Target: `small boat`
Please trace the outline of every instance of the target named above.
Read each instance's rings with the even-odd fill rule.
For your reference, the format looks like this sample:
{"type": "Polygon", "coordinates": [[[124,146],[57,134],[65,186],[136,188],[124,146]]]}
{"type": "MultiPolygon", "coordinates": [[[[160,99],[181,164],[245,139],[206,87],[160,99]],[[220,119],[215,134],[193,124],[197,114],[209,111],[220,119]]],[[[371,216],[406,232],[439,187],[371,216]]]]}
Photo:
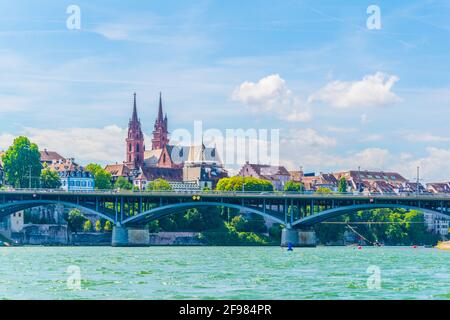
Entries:
{"type": "Polygon", "coordinates": [[[447,242],[439,242],[436,246],[437,249],[444,250],[450,250],[450,241],[445,241],[447,242]]]}

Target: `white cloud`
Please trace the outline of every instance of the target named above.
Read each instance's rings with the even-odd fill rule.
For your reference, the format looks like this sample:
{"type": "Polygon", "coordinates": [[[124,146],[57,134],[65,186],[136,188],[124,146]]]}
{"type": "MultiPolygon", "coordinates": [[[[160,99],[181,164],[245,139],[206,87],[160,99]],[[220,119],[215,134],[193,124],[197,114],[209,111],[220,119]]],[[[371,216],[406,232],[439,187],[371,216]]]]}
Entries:
{"type": "Polygon", "coordinates": [[[49,150],[56,151],[66,157],[73,157],[80,163],[98,162],[102,164],[118,162],[121,163],[125,157],[125,144],[126,130],[115,125],[110,125],[103,128],[70,128],[58,130],[54,129],[46,129],[26,128],[24,131],[31,141],[37,144],[41,150],[45,148],[49,150]]]}
{"type": "Polygon", "coordinates": [[[0,151],[4,151],[7,150],[12,143],[15,137],[13,135],[6,133],[0,135],[0,151]]]}
{"type": "Polygon", "coordinates": [[[286,81],[277,74],[273,74],[261,79],[256,83],[247,81],[241,84],[232,94],[232,100],[241,102],[249,106],[253,112],[258,113],[256,112],[276,113],[281,119],[293,122],[303,121],[307,121],[311,119],[311,115],[308,106],[301,101],[301,99],[294,95],[290,89],[286,86],[286,81]]]}
{"type": "Polygon", "coordinates": [[[352,82],[338,81],[334,81],[328,84],[317,92],[313,94],[309,97],[308,102],[323,102],[338,108],[364,107],[381,106],[393,104],[401,100],[392,90],[393,85],[400,79],[394,75],[389,75],[379,72],[372,75],[366,75],[362,80],[352,82]]]}
{"type": "Polygon", "coordinates": [[[292,144],[292,146],[301,147],[303,146],[315,148],[327,148],[336,146],[336,141],[334,138],[319,134],[316,130],[309,128],[305,129],[294,129],[290,130],[287,137],[282,139],[281,146],[288,143],[292,144]]]}
{"type": "Polygon", "coordinates": [[[409,133],[411,134],[407,134],[403,137],[409,141],[414,142],[420,141],[421,142],[450,142],[450,137],[449,137],[434,135],[430,133],[409,133]]]}
{"type": "Polygon", "coordinates": [[[405,173],[406,177],[412,179],[416,176],[417,167],[420,167],[420,173],[421,179],[426,182],[437,181],[450,181],[450,168],[449,164],[450,154],[450,149],[446,149],[431,147],[427,148],[427,155],[414,159],[396,164],[395,168],[400,171],[405,173]]]}
{"type": "Polygon", "coordinates": [[[330,132],[335,133],[353,133],[358,131],[358,129],[350,127],[343,127],[327,126],[325,129],[330,132]]]}

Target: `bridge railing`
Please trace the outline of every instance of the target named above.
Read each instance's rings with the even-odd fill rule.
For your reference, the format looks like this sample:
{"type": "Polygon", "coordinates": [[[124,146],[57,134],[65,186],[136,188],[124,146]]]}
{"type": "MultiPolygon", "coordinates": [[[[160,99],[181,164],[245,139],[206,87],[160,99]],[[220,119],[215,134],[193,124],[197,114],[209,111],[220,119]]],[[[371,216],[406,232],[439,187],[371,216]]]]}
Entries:
{"type": "Polygon", "coordinates": [[[432,198],[439,197],[450,197],[450,193],[419,193],[419,194],[412,192],[384,193],[364,192],[331,192],[323,193],[311,191],[294,192],[286,191],[229,191],[209,190],[205,191],[185,190],[144,191],[140,190],[126,190],[114,189],[110,190],[72,191],[67,191],[63,189],[53,189],[7,188],[0,189],[0,193],[51,193],[79,194],[132,195],[188,195],[199,195],[240,196],[292,196],[296,195],[301,196],[311,196],[327,198],[344,197],[360,197],[364,198],[371,197],[408,197],[412,198],[417,197],[428,197],[432,198]]]}

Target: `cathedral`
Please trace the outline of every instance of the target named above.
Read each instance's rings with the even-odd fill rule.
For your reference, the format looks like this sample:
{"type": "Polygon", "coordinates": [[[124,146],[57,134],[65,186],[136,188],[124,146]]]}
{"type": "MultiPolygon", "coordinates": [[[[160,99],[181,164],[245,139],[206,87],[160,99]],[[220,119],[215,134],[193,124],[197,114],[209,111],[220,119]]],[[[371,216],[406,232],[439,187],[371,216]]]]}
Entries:
{"type": "Polygon", "coordinates": [[[145,189],[147,183],[160,177],[174,184],[195,185],[200,188],[214,188],[218,180],[228,175],[222,164],[216,148],[208,148],[203,145],[199,146],[177,146],[169,144],[168,117],[163,111],[162,95],[160,92],[157,115],[152,132],[151,149],[147,150],[145,144],[145,139],[138,113],[136,92],[134,94],[132,114],[128,124],[128,133],[126,139],[126,156],[123,164],[107,165],[105,169],[113,175],[113,182],[120,176],[128,178],[136,188],[145,189]]]}

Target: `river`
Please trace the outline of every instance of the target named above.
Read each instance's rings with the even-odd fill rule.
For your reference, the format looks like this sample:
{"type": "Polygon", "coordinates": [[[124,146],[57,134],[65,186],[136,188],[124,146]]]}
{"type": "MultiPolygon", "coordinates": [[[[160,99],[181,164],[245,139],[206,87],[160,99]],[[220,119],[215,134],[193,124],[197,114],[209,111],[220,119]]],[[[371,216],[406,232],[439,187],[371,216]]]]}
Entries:
{"type": "Polygon", "coordinates": [[[400,247],[385,247],[381,248],[365,247],[361,250],[349,247],[296,248],[292,253],[277,247],[159,247],[137,248],[87,247],[10,247],[0,249],[0,299],[450,299],[450,251],[442,251],[435,249],[400,247]]]}

